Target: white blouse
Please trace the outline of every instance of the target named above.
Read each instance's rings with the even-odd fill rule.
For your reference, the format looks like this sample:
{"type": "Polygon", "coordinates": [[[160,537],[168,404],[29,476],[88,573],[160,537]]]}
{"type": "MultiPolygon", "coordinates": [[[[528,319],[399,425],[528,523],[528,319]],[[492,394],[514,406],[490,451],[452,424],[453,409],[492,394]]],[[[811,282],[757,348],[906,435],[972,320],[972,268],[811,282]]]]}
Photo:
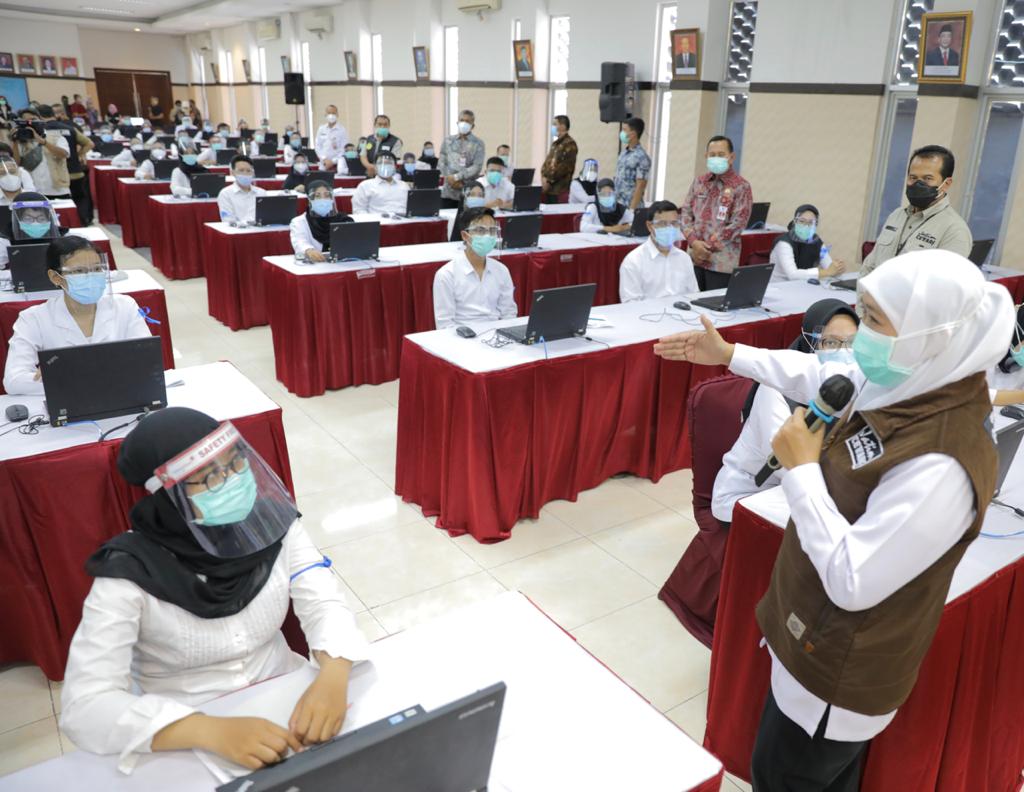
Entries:
{"type": "MultiPolygon", "coordinates": [[[[596,204],[590,203],[583,212],[580,222],[580,231],[586,233],[595,233],[603,230],[604,224],[601,220],[596,204]]],[[[618,224],[632,225],[634,217],[634,212],[630,209],[627,206],[618,224]]]]}
{"type": "Polygon", "coordinates": [[[295,256],[302,259],[310,249],[323,253],[324,247],[313,237],[306,213],[302,213],[294,218],[290,223],[290,240],[295,256]]]}
{"type": "Polygon", "coordinates": [[[831,267],[832,260],[829,251],[823,247],[818,267],[813,267],[805,269],[801,269],[797,266],[792,245],[785,241],[781,241],[772,248],[770,256],[770,263],[774,265],[771,278],[773,282],[788,280],[807,280],[820,277],[820,269],[831,267]]]}
{"type": "Polygon", "coordinates": [[[152,739],[162,728],[200,710],[204,702],[301,667],[305,659],[290,650],[280,629],[291,601],[311,649],[356,662],[367,659],[369,647],[345,601],[337,576],[323,565],[305,569],[323,559],[297,520],[288,531],[269,578],[259,594],[238,614],[207,620],[149,594],[130,580],[97,577],[84,604],[82,620],[72,640],[62,693],[61,727],[80,748],[100,754],[120,754],[119,771],[130,774],[139,753],[150,753],[152,739]]]}

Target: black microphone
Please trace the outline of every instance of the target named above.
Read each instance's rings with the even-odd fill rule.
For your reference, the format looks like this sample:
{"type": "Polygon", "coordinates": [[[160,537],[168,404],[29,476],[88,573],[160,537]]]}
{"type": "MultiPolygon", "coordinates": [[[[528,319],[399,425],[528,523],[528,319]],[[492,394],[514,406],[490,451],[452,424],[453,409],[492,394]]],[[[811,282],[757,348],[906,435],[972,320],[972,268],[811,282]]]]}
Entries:
{"type": "MultiPolygon", "coordinates": [[[[811,432],[816,432],[833,423],[835,416],[844,410],[854,395],[855,387],[851,380],[845,376],[836,374],[830,377],[823,382],[817,395],[808,405],[805,420],[806,425],[811,432]]],[[[776,456],[772,453],[754,479],[755,484],[759,487],[781,466],[776,456]]]]}

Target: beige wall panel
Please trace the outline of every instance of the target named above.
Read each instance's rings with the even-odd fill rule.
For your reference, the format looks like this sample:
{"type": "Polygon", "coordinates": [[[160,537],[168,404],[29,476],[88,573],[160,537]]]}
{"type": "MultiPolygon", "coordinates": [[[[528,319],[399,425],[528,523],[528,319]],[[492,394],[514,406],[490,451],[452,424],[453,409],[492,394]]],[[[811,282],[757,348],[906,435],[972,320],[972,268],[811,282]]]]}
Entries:
{"type": "Polygon", "coordinates": [[[486,158],[494,155],[497,146],[504,143],[511,145],[513,141],[513,90],[509,88],[494,88],[459,86],[459,110],[468,109],[474,112],[476,119],[474,134],[484,141],[486,158]]]}
{"type": "MultiPolygon", "coordinates": [[[[549,93],[547,89],[537,89],[521,88],[518,92],[518,125],[516,145],[513,149],[513,162],[516,167],[535,167],[535,183],[540,184],[540,170],[550,145],[549,93]]],[[[570,136],[575,131],[570,128],[570,136]]]]}
{"type": "MultiPolygon", "coordinates": [[[[430,140],[436,144],[443,135],[444,123],[444,89],[439,86],[422,85],[418,86],[384,86],[384,107],[386,114],[390,117],[392,130],[403,140],[403,151],[410,151],[419,155],[424,141],[430,140]]],[[[369,127],[364,133],[369,132],[369,127]]]]}
{"type": "Polygon", "coordinates": [[[34,101],[52,104],[59,103],[62,95],[66,95],[70,98],[76,93],[83,95],[87,94],[87,80],[54,79],[38,77],[26,77],[26,87],[29,98],[34,101]]]}
{"type": "MultiPolygon", "coordinates": [[[[930,144],[942,145],[950,149],[959,163],[966,163],[971,152],[978,118],[978,103],[976,99],[964,98],[924,96],[919,98],[915,118],[911,150],[930,144]]],[[[954,184],[950,194],[951,204],[959,210],[964,197],[963,190],[964,173],[956,172],[954,176],[954,184]]]]}
{"type": "Polygon", "coordinates": [[[1010,214],[1005,239],[1002,246],[1000,260],[992,263],[1005,267],[1018,270],[1024,270],[1024,174],[1024,163],[1017,161],[1016,166],[1018,172],[1015,190],[1008,197],[1006,209],[1010,214]]]}
{"type": "Polygon", "coordinates": [[[686,90],[678,90],[672,94],[668,149],[669,158],[666,174],[664,198],[678,204],[683,200],[695,175],[704,171],[706,140],[712,135],[716,121],[718,92],[686,90]]]}
{"type": "Polygon", "coordinates": [[[618,151],[618,124],[601,122],[599,117],[598,102],[600,91],[596,89],[569,89],[568,94],[567,111],[572,123],[570,133],[577,143],[579,151],[577,170],[578,174],[584,160],[590,158],[599,160],[599,176],[613,178],[618,151]]]}

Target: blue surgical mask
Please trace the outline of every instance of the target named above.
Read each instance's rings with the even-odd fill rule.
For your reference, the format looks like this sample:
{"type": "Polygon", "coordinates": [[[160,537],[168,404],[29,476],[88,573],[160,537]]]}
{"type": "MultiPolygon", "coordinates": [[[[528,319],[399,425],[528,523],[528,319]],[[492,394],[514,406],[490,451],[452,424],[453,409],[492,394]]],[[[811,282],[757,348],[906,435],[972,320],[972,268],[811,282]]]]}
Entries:
{"type": "Polygon", "coordinates": [[[182,161],[185,165],[192,166],[196,165],[197,161],[197,155],[193,154],[183,154],[182,157],[182,161]]]}
{"type": "Polygon", "coordinates": [[[67,291],[68,295],[79,304],[90,305],[96,304],[107,290],[107,274],[103,272],[97,272],[63,276],[68,286],[67,291]]]}
{"type": "Polygon", "coordinates": [[[712,157],[708,156],[706,162],[707,168],[712,174],[719,175],[724,174],[729,168],[729,162],[727,157],[712,157]]]}
{"type": "Polygon", "coordinates": [[[334,200],[330,198],[317,198],[310,202],[311,208],[313,213],[321,217],[325,217],[329,215],[335,206],[334,200]]]}
{"type": "Polygon", "coordinates": [[[665,248],[671,248],[679,238],[679,230],[673,226],[668,226],[654,229],[654,235],[656,244],[660,247],[665,248]]]}
{"type": "Polygon", "coordinates": [[[254,176],[247,174],[236,174],[235,177],[236,182],[239,186],[246,187],[251,186],[254,176]]]}
{"type": "Polygon", "coordinates": [[[1018,348],[1010,351],[1011,356],[1014,361],[1022,368],[1024,368],[1024,344],[1018,348]]]}
{"type": "Polygon", "coordinates": [[[605,209],[611,209],[615,207],[616,203],[616,197],[614,193],[610,194],[602,194],[598,196],[598,201],[601,207],[605,209]]]}
{"type": "Polygon", "coordinates": [[[212,143],[211,145],[211,149],[215,151],[219,151],[223,149],[224,147],[223,143],[212,143]]]}
{"type": "Polygon", "coordinates": [[[51,227],[51,223],[46,221],[33,222],[23,222],[19,224],[21,229],[28,237],[36,239],[45,237],[50,231],[51,227]]]}
{"type": "Polygon", "coordinates": [[[551,136],[557,138],[558,136],[558,128],[556,125],[552,125],[550,130],[551,132],[551,136]]]}
{"type": "Polygon", "coordinates": [[[480,207],[484,206],[485,201],[484,197],[480,196],[466,196],[464,204],[466,208],[473,208],[480,207]]]}
{"type": "Polygon", "coordinates": [[[857,363],[869,381],[885,388],[894,388],[907,380],[912,373],[912,369],[897,366],[891,363],[891,359],[896,339],[873,330],[862,323],[854,339],[852,352],[857,363]]]}
{"type": "Polygon", "coordinates": [[[471,238],[471,247],[476,254],[481,257],[486,257],[495,247],[497,243],[497,238],[493,236],[475,236],[471,238]]]}
{"type": "Polygon", "coordinates": [[[411,175],[415,174],[416,166],[414,162],[406,162],[403,167],[407,175],[411,175]]]}
{"type": "Polygon", "coordinates": [[[845,364],[851,364],[855,362],[854,354],[852,349],[844,348],[836,350],[816,350],[815,353],[820,363],[824,364],[834,362],[845,364]]]}
{"type": "Polygon", "coordinates": [[[212,133],[213,129],[212,125],[208,124],[204,124],[203,130],[207,133],[212,133]]]}
{"type": "Polygon", "coordinates": [[[354,159],[358,156],[357,152],[353,150],[343,152],[346,159],[354,159]]]}
{"type": "Polygon", "coordinates": [[[290,143],[291,147],[296,151],[301,149],[301,140],[292,140],[290,143]]]}
{"type": "Polygon", "coordinates": [[[101,142],[108,143],[113,141],[113,135],[110,133],[103,133],[101,136],[101,142]]]}
{"type": "Polygon", "coordinates": [[[628,143],[629,139],[627,132],[623,130],[619,132],[619,138],[620,142],[624,145],[628,143]]]}
{"type": "Polygon", "coordinates": [[[803,242],[808,242],[814,237],[816,229],[816,225],[814,224],[807,225],[795,222],[793,230],[797,239],[803,242]]]}
{"type": "Polygon", "coordinates": [[[296,173],[300,174],[304,174],[308,172],[308,163],[300,161],[293,163],[293,168],[296,173]]]}
{"type": "Polygon", "coordinates": [[[496,186],[502,181],[503,175],[501,171],[492,170],[487,172],[487,180],[491,186],[496,186]]]}
{"type": "Polygon", "coordinates": [[[188,497],[203,516],[194,521],[199,524],[217,526],[240,522],[251,513],[256,502],[257,490],[255,477],[251,469],[247,469],[242,472],[230,475],[222,487],[214,491],[208,490],[188,497]]]}
{"type": "Polygon", "coordinates": [[[423,149],[423,157],[434,157],[434,150],[431,146],[423,149]]]}
{"type": "Polygon", "coordinates": [[[507,168],[510,164],[510,159],[509,155],[500,155],[500,158],[503,162],[505,167],[507,168]]]}

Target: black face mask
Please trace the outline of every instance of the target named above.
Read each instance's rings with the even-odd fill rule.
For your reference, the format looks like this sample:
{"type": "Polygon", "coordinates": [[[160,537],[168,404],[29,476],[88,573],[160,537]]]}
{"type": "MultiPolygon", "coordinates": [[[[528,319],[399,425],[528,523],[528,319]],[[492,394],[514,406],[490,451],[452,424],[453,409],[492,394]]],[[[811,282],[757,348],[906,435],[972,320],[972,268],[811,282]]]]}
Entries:
{"type": "Polygon", "coordinates": [[[938,197],[939,191],[938,187],[931,186],[919,180],[906,187],[906,196],[910,204],[916,208],[920,209],[924,209],[933,204],[938,197]]]}

